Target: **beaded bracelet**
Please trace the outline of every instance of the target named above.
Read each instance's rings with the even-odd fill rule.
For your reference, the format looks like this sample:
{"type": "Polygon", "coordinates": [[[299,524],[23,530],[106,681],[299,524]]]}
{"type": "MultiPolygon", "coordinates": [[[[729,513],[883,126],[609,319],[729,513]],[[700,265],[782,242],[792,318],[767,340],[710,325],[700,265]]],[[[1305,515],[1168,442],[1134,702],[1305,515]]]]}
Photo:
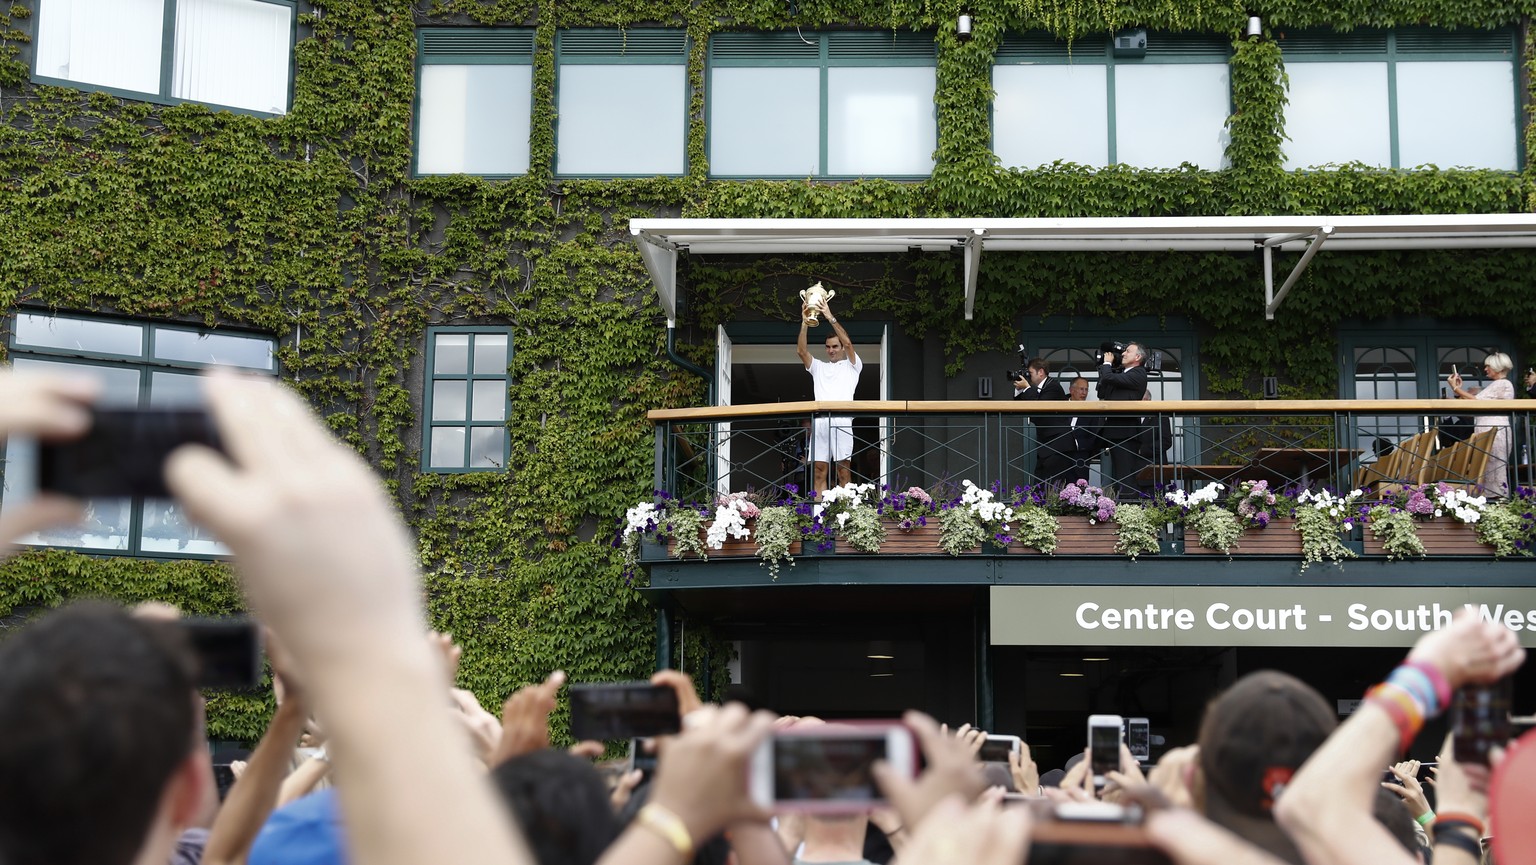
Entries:
{"type": "Polygon", "coordinates": [[[1453,694],[1448,681],[1441,670],[1433,665],[1422,661],[1407,661],[1402,666],[1409,667],[1420,671],[1429,679],[1435,691],[1440,706],[1442,710],[1450,705],[1453,694]]]}

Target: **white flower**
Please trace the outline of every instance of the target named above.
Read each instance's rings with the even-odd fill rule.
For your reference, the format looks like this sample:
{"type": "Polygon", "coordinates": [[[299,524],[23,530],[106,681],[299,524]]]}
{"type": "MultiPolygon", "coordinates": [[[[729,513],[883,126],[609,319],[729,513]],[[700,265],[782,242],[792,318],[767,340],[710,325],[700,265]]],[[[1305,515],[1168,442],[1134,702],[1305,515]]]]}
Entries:
{"type": "Polygon", "coordinates": [[[1352,531],[1353,527],[1352,522],[1346,520],[1343,524],[1343,531],[1352,531]]]}

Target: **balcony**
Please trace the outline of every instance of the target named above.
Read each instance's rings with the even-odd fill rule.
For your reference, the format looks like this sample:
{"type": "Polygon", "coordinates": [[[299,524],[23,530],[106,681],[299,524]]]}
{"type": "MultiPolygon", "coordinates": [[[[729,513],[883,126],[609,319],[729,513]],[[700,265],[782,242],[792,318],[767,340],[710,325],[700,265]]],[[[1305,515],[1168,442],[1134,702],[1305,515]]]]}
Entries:
{"type": "Polygon", "coordinates": [[[1536,484],[1528,453],[1536,401],[1422,401],[934,402],[928,401],[812,402],[656,411],[655,487],[677,502],[702,504],[711,515],[720,496],[746,492],[759,504],[805,503],[813,445],[806,432],[815,417],[853,417],[852,481],[872,484],[871,507],[884,495],[885,540],[873,553],[852,549],[842,536],[800,548],[773,574],[759,562],[754,538],[729,541],[703,558],[651,542],[641,558],[654,592],[778,585],[862,586],[876,584],[952,589],[1000,585],[1196,585],[1213,581],[1251,585],[1530,585],[1536,582],[1536,563],[1524,545],[1536,530],[1521,490],[1536,484]],[[963,480],[993,489],[998,500],[1023,508],[1034,502],[1056,512],[1060,541],[1050,556],[1017,542],[947,553],[939,549],[936,528],[902,533],[889,496],[916,486],[940,502],[959,495],[963,480]],[[1109,493],[1119,503],[1157,506],[1157,541],[1134,558],[1117,551],[1115,520],[1091,523],[1059,513],[1058,489],[1064,480],[1111,488],[1111,467],[1103,450],[1072,454],[1059,430],[1077,424],[1096,430],[1119,422],[1144,431],[1146,461],[1109,493]],[[1193,493],[1221,483],[1216,505],[1237,514],[1236,491],[1259,489],[1279,494],[1272,525],[1258,530],[1249,514],[1236,541],[1214,550],[1186,509],[1172,508],[1167,492],[1193,493]],[[1362,491],[1339,507],[1338,554],[1310,565],[1290,513],[1295,507],[1313,507],[1324,493],[1346,497],[1362,491]],[[1503,551],[1481,540],[1476,527],[1454,519],[1452,498],[1486,496],[1479,511],[1497,512],[1483,528],[1502,526],[1503,551]],[[1477,417],[1507,421],[1508,432],[1477,433],[1477,417]],[[1386,518],[1395,511],[1413,512],[1394,529],[1386,518]],[[1449,572],[1434,561],[1479,564],[1449,572]]]}

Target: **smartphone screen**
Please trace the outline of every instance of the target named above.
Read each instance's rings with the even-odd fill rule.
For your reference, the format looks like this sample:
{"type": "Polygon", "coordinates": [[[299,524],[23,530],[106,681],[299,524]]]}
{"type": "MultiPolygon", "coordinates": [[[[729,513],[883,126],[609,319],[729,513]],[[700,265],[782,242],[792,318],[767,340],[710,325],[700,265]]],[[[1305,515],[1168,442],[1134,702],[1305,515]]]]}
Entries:
{"type": "Polygon", "coordinates": [[[1118,770],[1120,765],[1120,746],[1122,739],[1120,716],[1091,716],[1089,723],[1089,758],[1091,762],[1090,770],[1096,779],[1108,772],[1118,770]]]}
{"type": "Polygon", "coordinates": [[[1130,718],[1127,722],[1127,746],[1133,757],[1140,761],[1150,760],[1150,726],[1148,718],[1130,718]]]}
{"type": "Polygon", "coordinates": [[[214,619],[184,618],[176,622],[186,635],[198,659],[198,671],[195,684],[199,688],[232,689],[247,689],[256,687],[260,683],[262,671],[262,658],[260,637],[257,624],[246,618],[214,619]]]}
{"type": "Polygon", "coordinates": [[[571,728],[573,736],[579,740],[611,740],[676,734],[681,730],[676,691],[669,687],[638,683],[580,684],[570,686],[571,728]]]}
{"type": "Polygon", "coordinates": [[[1507,745],[1512,736],[1511,710],[1513,680],[1509,676],[1490,685],[1466,687],[1458,691],[1454,699],[1452,723],[1454,755],[1457,762],[1488,764],[1492,747],[1507,745]]]}
{"type": "Polygon", "coordinates": [[[651,739],[643,737],[631,738],[630,753],[630,771],[639,770],[648,778],[655,772],[658,761],[658,754],[654,743],[651,739]]]}
{"type": "Polygon", "coordinates": [[[873,802],[881,799],[871,771],[874,762],[887,759],[887,742],[884,730],[865,736],[840,735],[831,737],[800,735],[777,738],[773,744],[773,771],[775,799],[780,802],[849,801],[863,803],[873,802]]]}
{"type": "Polygon", "coordinates": [[[1008,763],[1011,754],[1020,751],[1019,744],[1021,740],[1015,736],[987,736],[977,754],[977,759],[982,762],[989,762],[1008,763]]]}
{"type": "Polygon", "coordinates": [[[228,794],[236,779],[230,764],[214,763],[212,767],[219,801],[222,802],[227,798],[228,794]]]}
{"type": "Polygon", "coordinates": [[[168,455],[183,444],[196,443],[223,450],[212,418],[201,408],[151,409],[98,408],[94,410],[90,429],[81,437],[70,441],[38,443],[37,488],[77,498],[133,497],[170,498],[163,476],[163,465],[168,455]]]}

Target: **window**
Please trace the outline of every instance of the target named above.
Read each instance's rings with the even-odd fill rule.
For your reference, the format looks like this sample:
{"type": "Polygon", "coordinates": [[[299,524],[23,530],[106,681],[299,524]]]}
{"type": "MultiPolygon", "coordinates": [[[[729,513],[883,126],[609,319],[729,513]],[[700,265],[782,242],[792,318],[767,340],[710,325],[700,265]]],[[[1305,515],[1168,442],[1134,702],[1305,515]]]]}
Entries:
{"type": "Polygon", "coordinates": [[[717,177],[925,177],[932,173],[938,138],[935,105],[936,60],[933,40],[930,34],[877,32],[801,33],[722,33],[711,37],[707,115],[710,174],[717,177]]]}
{"type": "Polygon", "coordinates": [[[1204,169],[1222,168],[1227,137],[1225,126],[1230,110],[1229,42],[1222,37],[1153,33],[1148,36],[1144,58],[1115,57],[1109,39],[1087,38],[1070,45],[1046,33],[1008,34],[999,49],[993,73],[995,96],[993,115],[993,148],[1004,166],[1032,168],[1060,161],[1096,166],[1120,164],[1151,168],[1175,168],[1186,162],[1204,169]]]}
{"type": "Polygon", "coordinates": [[[557,173],[562,175],[625,176],[680,175],[686,173],[686,140],[689,94],[686,72],[687,40],[684,30],[630,29],[625,31],[569,30],[557,32],[557,173]]]}
{"type": "Polygon", "coordinates": [[[462,472],[467,471],[505,471],[509,452],[509,439],[506,425],[509,409],[510,330],[503,328],[429,328],[429,346],[426,417],[426,471],[462,472]]]}
{"type": "Polygon", "coordinates": [[[534,35],[530,29],[426,28],[418,31],[418,79],[416,125],[416,174],[425,175],[462,173],[489,176],[511,176],[525,173],[529,167],[534,35]]]}
{"type": "MultiPolygon", "coordinates": [[[[196,401],[199,391],[197,372],[209,366],[222,365],[276,374],[275,341],[268,337],[221,331],[212,332],[138,322],[22,312],[15,317],[9,344],[15,369],[93,377],[102,384],[102,405],[137,407],[172,407],[196,401]]],[[[167,499],[95,499],[87,502],[87,520],[83,525],[50,530],[22,539],[25,544],[68,547],[97,552],[190,557],[228,554],[228,550],[199,527],[187,523],[179,506],[167,499]]],[[[36,451],[26,442],[15,440],[7,443],[4,505],[10,505],[25,486],[24,478],[35,477],[36,451]]]]}
{"type": "Polygon", "coordinates": [[[118,94],[162,102],[193,101],[215,106],[282,115],[288,110],[295,14],[294,4],[288,0],[39,0],[34,71],[35,80],[70,85],[89,85],[118,94]]]}
{"type": "Polygon", "coordinates": [[[1453,166],[1514,170],[1518,168],[1517,133],[1518,106],[1515,39],[1512,31],[1440,31],[1418,28],[1393,31],[1363,30],[1347,33],[1304,31],[1286,35],[1281,42],[1289,85],[1286,119],[1285,167],[1289,169],[1353,162],[1382,167],[1453,166]]]}

